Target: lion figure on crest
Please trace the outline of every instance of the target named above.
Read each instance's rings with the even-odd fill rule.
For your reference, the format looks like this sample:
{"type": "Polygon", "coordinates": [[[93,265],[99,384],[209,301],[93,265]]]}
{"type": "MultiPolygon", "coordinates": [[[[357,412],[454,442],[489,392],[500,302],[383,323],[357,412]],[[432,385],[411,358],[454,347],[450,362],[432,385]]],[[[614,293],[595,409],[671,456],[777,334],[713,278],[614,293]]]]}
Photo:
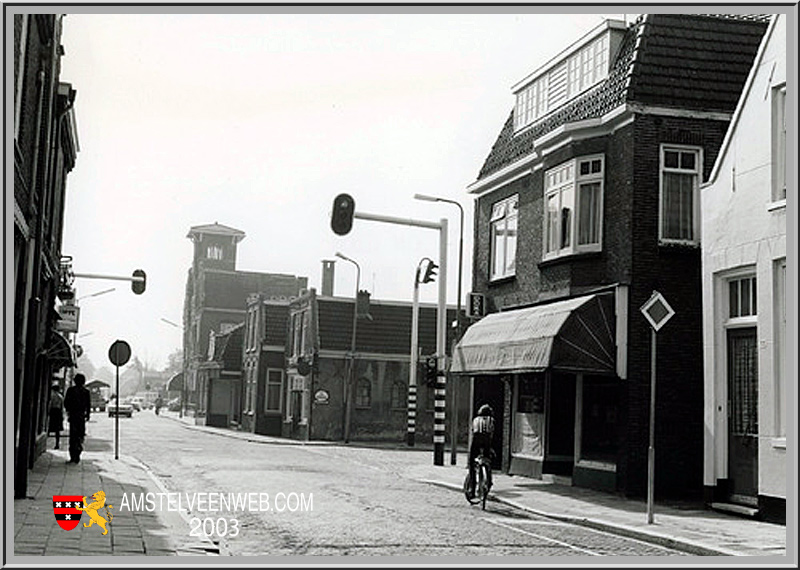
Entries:
{"type": "Polygon", "coordinates": [[[87,504],[86,496],[83,497],[83,507],[77,507],[78,509],[87,513],[90,519],[90,523],[84,523],[83,527],[90,527],[95,523],[103,529],[102,535],[107,534],[108,530],[105,525],[113,520],[113,515],[108,511],[114,506],[105,504],[106,498],[104,491],[101,490],[91,495],[93,502],[87,504]],[[98,511],[105,507],[105,513],[108,519],[104,518],[98,511]]]}

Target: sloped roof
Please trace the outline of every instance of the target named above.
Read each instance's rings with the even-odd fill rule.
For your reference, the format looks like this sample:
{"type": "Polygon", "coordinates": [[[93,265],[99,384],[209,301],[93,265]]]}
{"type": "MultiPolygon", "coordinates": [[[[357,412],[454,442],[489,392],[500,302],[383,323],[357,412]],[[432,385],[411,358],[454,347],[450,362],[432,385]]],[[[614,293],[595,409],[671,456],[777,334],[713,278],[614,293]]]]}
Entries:
{"type": "Polygon", "coordinates": [[[202,234],[227,235],[235,238],[237,242],[242,240],[246,235],[243,231],[214,222],[213,224],[200,225],[191,227],[186,237],[192,239],[195,235],[202,234]]]}
{"type": "Polygon", "coordinates": [[[628,26],[607,79],[515,135],[512,110],[478,175],[478,181],[532,153],[534,141],[564,124],[600,117],[627,102],[694,110],[725,112],[733,111],[770,16],[652,14],[641,17],[628,26]]]}
{"type": "Polygon", "coordinates": [[[213,360],[221,364],[223,370],[236,371],[241,370],[244,323],[240,323],[224,333],[216,335],[214,349],[213,360]]]}

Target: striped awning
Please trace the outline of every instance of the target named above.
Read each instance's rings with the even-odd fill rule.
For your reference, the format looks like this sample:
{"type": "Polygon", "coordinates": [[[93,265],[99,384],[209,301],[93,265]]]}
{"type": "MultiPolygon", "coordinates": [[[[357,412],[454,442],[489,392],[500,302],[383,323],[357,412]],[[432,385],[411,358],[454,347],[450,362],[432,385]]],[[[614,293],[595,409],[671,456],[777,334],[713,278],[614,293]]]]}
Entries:
{"type": "Polygon", "coordinates": [[[615,327],[614,296],[610,293],[598,293],[537,306],[490,314],[470,327],[455,348],[450,372],[461,374],[496,374],[544,371],[549,368],[568,371],[607,374],[615,374],[615,327]]]}

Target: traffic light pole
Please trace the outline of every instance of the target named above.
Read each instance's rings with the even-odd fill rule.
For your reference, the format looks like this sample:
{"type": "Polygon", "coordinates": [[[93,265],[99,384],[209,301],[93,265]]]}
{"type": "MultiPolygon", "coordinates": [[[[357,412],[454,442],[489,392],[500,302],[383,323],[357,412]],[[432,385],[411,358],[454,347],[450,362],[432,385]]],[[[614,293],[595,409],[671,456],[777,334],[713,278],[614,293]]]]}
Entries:
{"type": "MultiPolygon", "coordinates": [[[[438,223],[406,218],[401,218],[358,212],[354,212],[353,217],[359,219],[439,230],[440,241],[439,280],[437,318],[436,353],[438,364],[438,372],[435,392],[434,415],[434,433],[433,437],[434,447],[434,465],[440,466],[444,464],[445,418],[446,396],[446,384],[444,372],[447,368],[446,344],[446,295],[447,273],[447,232],[448,226],[447,219],[443,218],[438,223]]],[[[413,352],[411,358],[415,360],[413,352]]]]}
{"type": "Polygon", "coordinates": [[[408,396],[407,445],[411,447],[415,446],[416,417],[417,403],[417,382],[418,360],[419,353],[418,344],[418,312],[419,280],[420,268],[419,264],[415,272],[413,294],[410,348],[410,358],[409,379],[408,396]]]}

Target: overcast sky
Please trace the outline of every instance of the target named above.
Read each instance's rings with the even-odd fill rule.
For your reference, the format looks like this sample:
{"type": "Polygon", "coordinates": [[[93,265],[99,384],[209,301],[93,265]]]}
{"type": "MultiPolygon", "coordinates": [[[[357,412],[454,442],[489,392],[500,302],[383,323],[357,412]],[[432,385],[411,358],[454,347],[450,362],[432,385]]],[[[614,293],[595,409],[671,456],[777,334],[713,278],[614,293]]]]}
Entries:
{"type": "MultiPolygon", "coordinates": [[[[421,257],[439,258],[437,231],[356,220],[349,236],[336,236],[330,229],[330,206],[337,193],[351,193],[360,212],[434,221],[446,216],[450,223],[448,303],[456,304],[458,236],[458,208],[413,200],[415,192],[458,200],[466,209],[463,296],[470,290],[473,196],[467,194],[514,103],[511,86],[609,17],[623,19],[623,14],[591,14],[536,14],[537,7],[520,7],[517,14],[161,14],[67,15],[65,22],[61,79],[77,89],[76,112],[80,149],[75,168],[68,177],[63,254],[72,256],[74,272],[127,276],[138,267],[148,272],[147,292],[134,296],[128,282],[76,278],[81,317],[78,341],[96,366],[108,365],[107,349],[116,338],[125,339],[142,361],[160,369],[169,354],[181,346],[181,331],[163,320],[181,323],[187,273],[193,256],[187,233],[192,226],[217,222],[246,232],[239,245],[238,269],[306,276],[310,287],[321,288],[321,262],[340,251],[361,265],[361,288],[371,291],[373,299],[412,300],[414,271],[421,257]],[[112,293],[85,297],[115,286],[112,293]]],[[[352,296],[355,288],[355,266],[338,259],[335,272],[335,295],[352,296]]],[[[422,285],[419,300],[436,303],[437,285],[422,285]]]]}

